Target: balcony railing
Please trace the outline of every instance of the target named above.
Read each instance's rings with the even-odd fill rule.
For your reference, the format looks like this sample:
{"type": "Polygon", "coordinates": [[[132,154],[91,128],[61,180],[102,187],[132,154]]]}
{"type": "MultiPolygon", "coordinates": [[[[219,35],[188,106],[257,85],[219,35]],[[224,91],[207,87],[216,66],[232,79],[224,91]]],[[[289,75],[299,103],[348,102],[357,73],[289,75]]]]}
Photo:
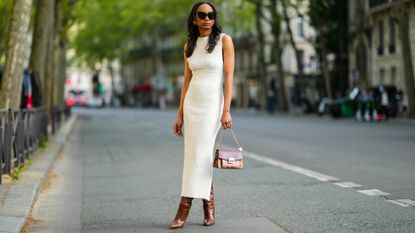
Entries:
{"type": "Polygon", "coordinates": [[[383,4],[389,3],[391,1],[389,0],[369,0],[369,8],[373,8],[379,6],[383,4]]]}

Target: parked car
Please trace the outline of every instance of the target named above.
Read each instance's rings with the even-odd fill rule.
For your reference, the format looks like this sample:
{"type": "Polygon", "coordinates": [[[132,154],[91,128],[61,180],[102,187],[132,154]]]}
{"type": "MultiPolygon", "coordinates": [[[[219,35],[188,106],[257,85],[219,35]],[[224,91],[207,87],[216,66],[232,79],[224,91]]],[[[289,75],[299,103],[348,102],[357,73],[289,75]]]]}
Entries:
{"type": "MultiPolygon", "coordinates": [[[[37,107],[42,105],[42,95],[41,90],[36,80],[35,74],[29,69],[25,69],[23,74],[22,77],[22,87],[21,91],[20,108],[28,108],[37,107]]],[[[0,66],[0,83],[2,82],[3,74],[4,71],[2,66],[0,66]]]]}
{"type": "Polygon", "coordinates": [[[88,99],[86,92],[82,90],[70,90],[68,95],[66,99],[65,98],[66,106],[70,107],[77,106],[86,106],[88,99]]]}
{"type": "Polygon", "coordinates": [[[23,108],[27,108],[29,109],[33,107],[32,83],[30,77],[30,75],[28,71],[25,71],[23,75],[22,90],[21,103],[21,107],[23,108]]]}
{"type": "Polygon", "coordinates": [[[102,97],[98,96],[92,96],[89,100],[87,104],[88,107],[92,107],[97,108],[105,106],[105,103],[102,97]]]}

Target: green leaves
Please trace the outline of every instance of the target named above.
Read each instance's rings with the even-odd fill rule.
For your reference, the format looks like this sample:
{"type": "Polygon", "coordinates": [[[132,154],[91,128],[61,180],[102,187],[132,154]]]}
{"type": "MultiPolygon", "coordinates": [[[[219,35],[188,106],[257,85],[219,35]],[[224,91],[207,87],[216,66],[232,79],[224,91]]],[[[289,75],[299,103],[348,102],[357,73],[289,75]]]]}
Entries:
{"type": "Polygon", "coordinates": [[[332,0],[310,0],[310,8],[308,14],[310,18],[310,22],[312,26],[318,30],[320,38],[324,40],[326,45],[330,52],[335,52],[340,49],[338,47],[338,42],[343,39],[347,37],[347,22],[344,21],[347,20],[347,13],[345,18],[345,13],[348,9],[347,8],[347,2],[332,0]]]}
{"type": "Polygon", "coordinates": [[[184,33],[186,28],[186,15],[188,10],[186,6],[190,6],[193,1],[189,0],[161,0],[147,1],[125,0],[121,1],[113,0],[100,1],[96,0],[82,0],[77,4],[76,11],[77,22],[76,27],[76,35],[73,40],[73,44],[79,57],[90,65],[105,59],[113,59],[121,56],[123,52],[127,52],[130,44],[135,44],[146,41],[154,36],[173,36],[179,33],[184,33]]]}
{"type": "MultiPolygon", "coordinates": [[[[76,22],[72,29],[76,35],[71,39],[72,45],[76,50],[78,56],[83,61],[92,66],[96,63],[106,59],[120,58],[130,50],[138,47],[149,46],[153,42],[155,38],[165,39],[166,38],[173,39],[178,46],[182,47],[187,33],[187,18],[193,4],[197,2],[196,0],[154,0],[150,1],[124,0],[120,1],[116,0],[79,0],[76,5],[75,12],[76,22]]],[[[214,1],[219,11],[220,22],[228,26],[235,31],[247,31],[254,28],[254,10],[252,5],[243,0],[226,1],[221,0],[214,1]]]]}
{"type": "Polygon", "coordinates": [[[11,0],[0,0],[0,64],[2,63],[2,59],[4,59],[5,53],[4,55],[8,36],[8,33],[10,18],[12,11],[12,5],[13,1],[11,0]]]}
{"type": "Polygon", "coordinates": [[[91,65],[101,61],[106,58],[111,59],[115,58],[118,54],[119,45],[123,36],[123,31],[120,7],[116,4],[122,4],[113,0],[100,1],[96,0],[89,0],[87,1],[79,1],[75,9],[75,15],[77,19],[74,28],[76,35],[72,42],[77,52],[77,54],[82,60],[91,65]]]}

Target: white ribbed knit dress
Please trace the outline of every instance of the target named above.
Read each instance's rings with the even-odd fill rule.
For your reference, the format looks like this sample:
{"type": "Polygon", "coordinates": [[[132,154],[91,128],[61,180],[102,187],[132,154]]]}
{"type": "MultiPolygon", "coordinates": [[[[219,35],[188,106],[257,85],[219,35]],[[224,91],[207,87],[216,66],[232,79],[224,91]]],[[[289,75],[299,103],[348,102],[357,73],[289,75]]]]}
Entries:
{"type": "Polygon", "coordinates": [[[192,77],[184,99],[183,111],[184,127],[184,159],[182,181],[182,189],[181,196],[205,199],[209,200],[210,193],[213,176],[213,157],[215,138],[221,126],[220,120],[223,107],[223,67],[222,44],[222,38],[224,34],[222,33],[219,40],[212,53],[207,52],[206,48],[209,36],[198,38],[194,52],[187,60],[192,73],[192,77]]]}

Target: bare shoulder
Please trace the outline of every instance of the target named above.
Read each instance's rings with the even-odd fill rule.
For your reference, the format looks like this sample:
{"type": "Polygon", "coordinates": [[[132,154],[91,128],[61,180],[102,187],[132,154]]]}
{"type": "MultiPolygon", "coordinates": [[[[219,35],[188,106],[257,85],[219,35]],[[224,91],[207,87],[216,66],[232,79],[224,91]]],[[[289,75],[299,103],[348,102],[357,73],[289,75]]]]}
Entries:
{"type": "Polygon", "coordinates": [[[226,34],[224,34],[222,38],[222,42],[224,45],[228,45],[233,43],[232,41],[232,37],[230,35],[226,34]]]}

